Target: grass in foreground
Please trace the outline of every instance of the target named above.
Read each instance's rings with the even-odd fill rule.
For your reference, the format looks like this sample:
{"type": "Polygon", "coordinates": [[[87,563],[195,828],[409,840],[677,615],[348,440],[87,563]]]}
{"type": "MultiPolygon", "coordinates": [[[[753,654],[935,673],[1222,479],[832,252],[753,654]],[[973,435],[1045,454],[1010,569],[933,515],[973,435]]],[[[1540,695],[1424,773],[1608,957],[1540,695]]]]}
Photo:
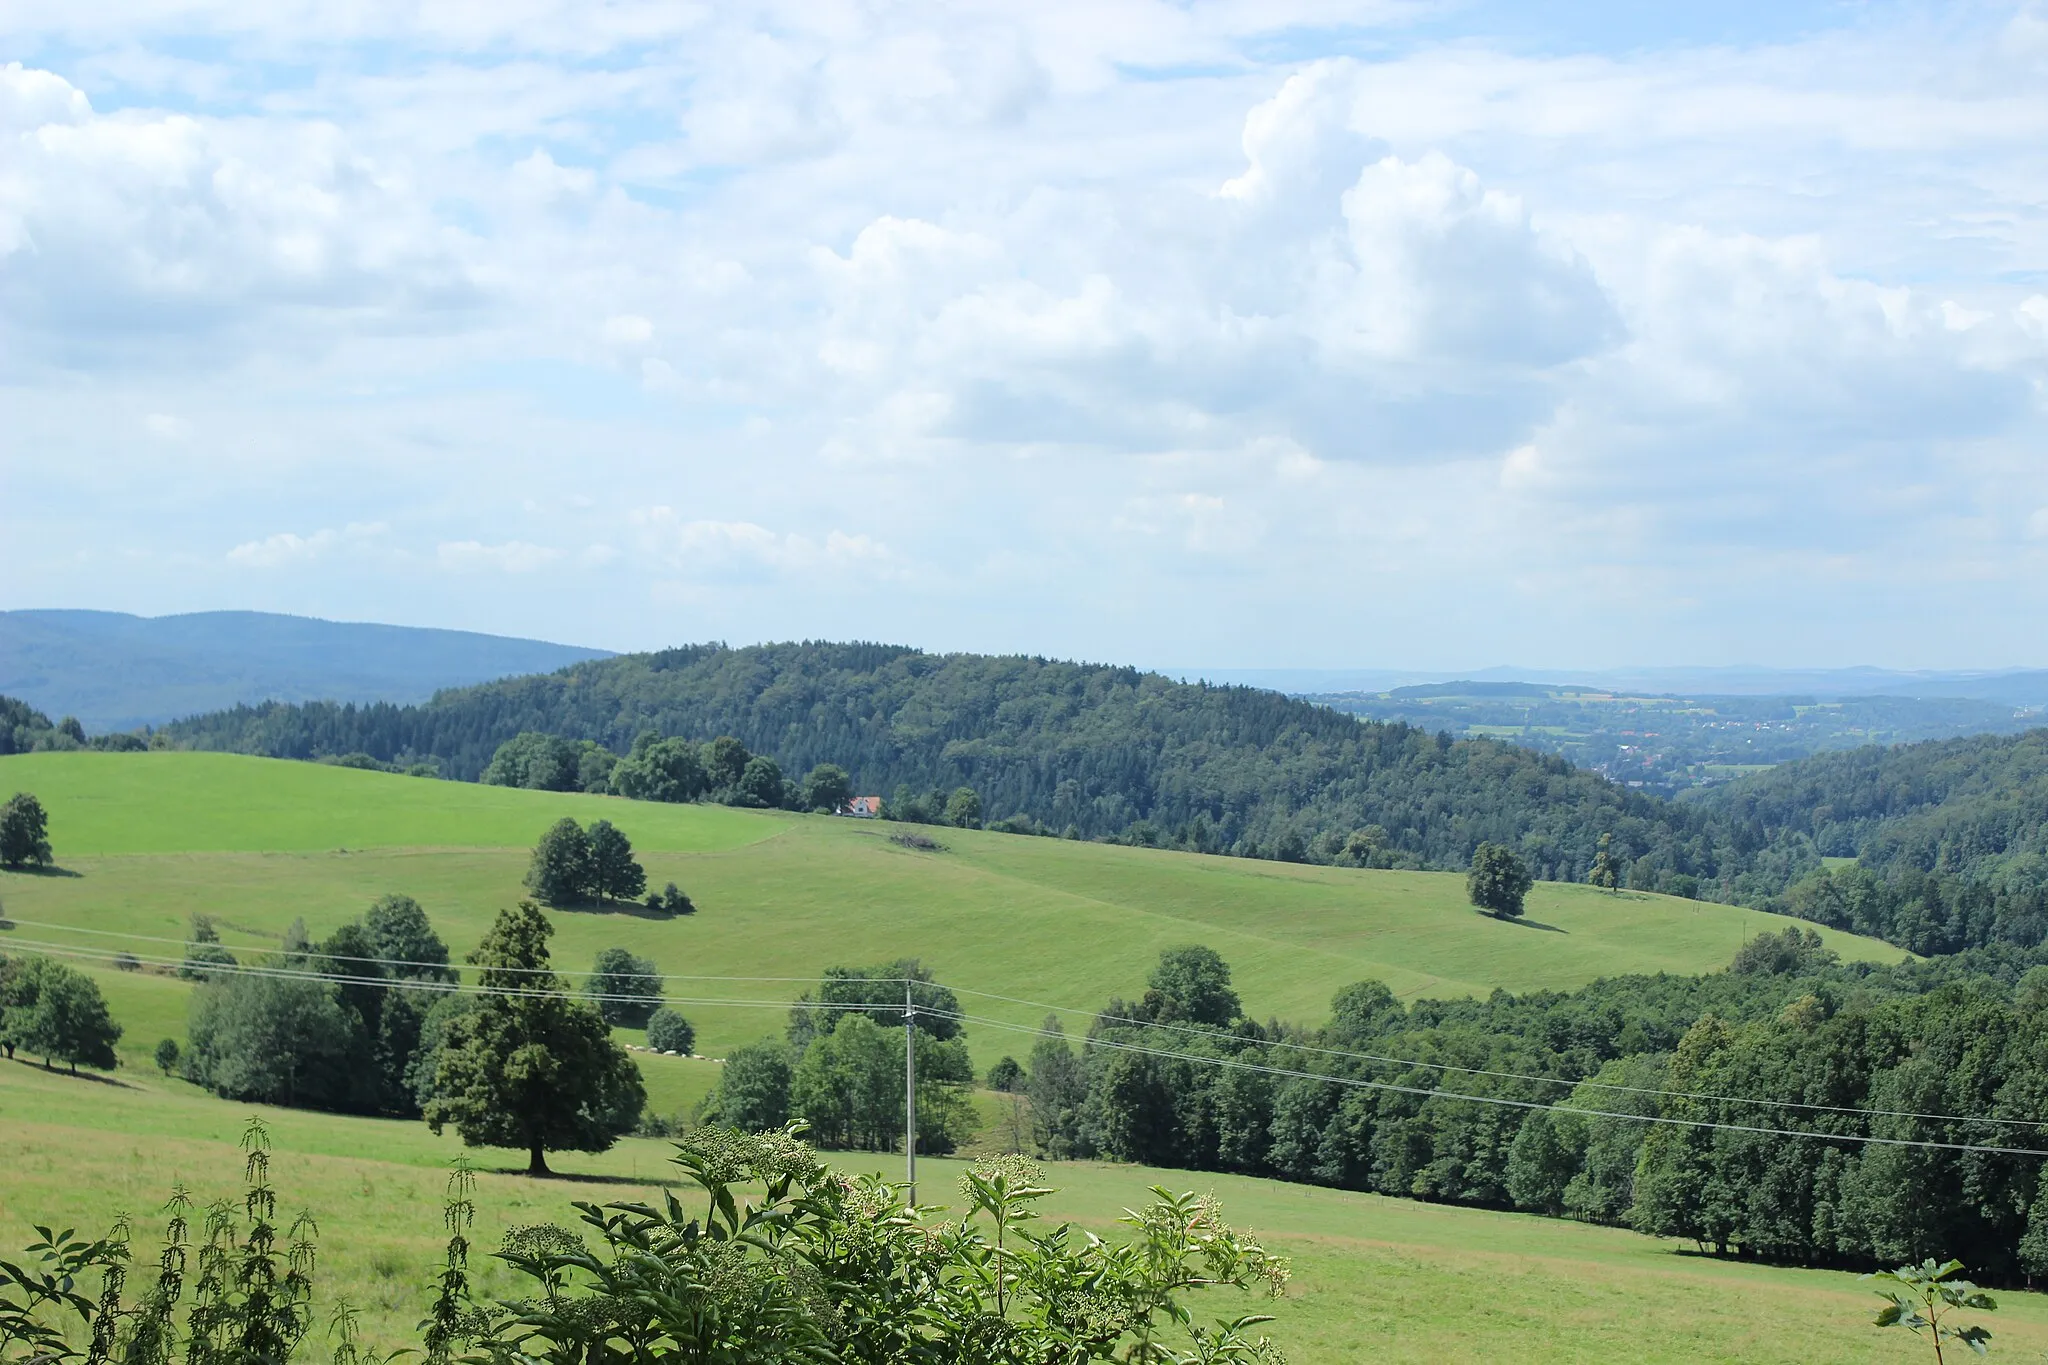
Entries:
{"type": "MultiPolygon", "coordinates": [[[[1049,1165],[1050,1215],[1103,1231],[1152,1184],[1217,1191],[1229,1218],[1296,1261],[1296,1283],[1270,1331],[1298,1365],[1491,1359],[1520,1362],[1877,1362],[1918,1360],[1925,1347],[1870,1327],[1877,1299],[1851,1275],[1719,1262],[1684,1254],[1675,1243],[1580,1224],[1459,1209],[1256,1180],[1091,1163],[1049,1165]]],[[[0,1191],[0,1246],[21,1246],[33,1221],[101,1227],[122,1211],[134,1214],[142,1248],[172,1181],[186,1181],[200,1201],[238,1191],[238,1138],[247,1110],[153,1078],[81,1079],[0,1062],[0,1143],[10,1155],[0,1191]]],[[[452,1138],[435,1139],[422,1125],[268,1109],[282,1209],[310,1208],[321,1224],[320,1301],[326,1311],[342,1296],[358,1307],[373,1345],[411,1343],[440,1246],[439,1202],[447,1161],[461,1150],[452,1138]]],[[[666,1143],[630,1139],[602,1156],[561,1156],[568,1179],[537,1182],[493,1168],[517,1168],[519,1154],[483,1151],[478,1244],[488,1248],[512,1224],[571,1220],[570,1201],[638,1198],[665,1173],[666,1143]]],[[[1993,1355],[2024,1358],[2048,1348],[2048,1296],[2001,1292],[1993,1355]]],[[[928,1202],[949,1202],[959,1162],[921,1161],[920,1195],[928,1202]]],[[[844,1164],[899,1174],[901,1157],[847,1156],[844,1164]]],[[[480,1257],[486,1291],[512,1292],[514,1280],[480,1257]]],[[[1246,1310],[1220,1294],[1195,1306],[1209,1316],[1246,1310]]]]}

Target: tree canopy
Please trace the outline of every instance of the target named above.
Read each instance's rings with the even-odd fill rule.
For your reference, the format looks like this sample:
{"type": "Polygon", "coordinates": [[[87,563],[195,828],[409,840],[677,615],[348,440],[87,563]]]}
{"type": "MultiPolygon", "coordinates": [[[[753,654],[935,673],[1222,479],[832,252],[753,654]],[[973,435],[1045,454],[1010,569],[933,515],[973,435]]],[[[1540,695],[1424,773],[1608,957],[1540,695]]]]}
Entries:
{"type": "Polygon", "coordinates": [[[26,866],[48,866],[54,856],[48,834],[48,817],[39,800],[32,793],[22,792],[14,795],[0,809],[0,866],[15,868],[26,866]]]}
{"type": "Polygon", "coordinates": [[[452,1124],[467,1145],[518,1148],[529,1153],[528,1174],[548,1175],[545,1153],[558,1150],[603,1151],[634,1126],[646,1099],[639,1072],[593,1007],[572,997],[552,972],[547,942],[554,929],[536,905],[523,901],[518,908],[502,911],[470,961],[479,967],[481,987],[518,994],[485,994],[473,1008],[449,1020],[439,1046],[426,1119],[436,1133],[452,1124]]]}

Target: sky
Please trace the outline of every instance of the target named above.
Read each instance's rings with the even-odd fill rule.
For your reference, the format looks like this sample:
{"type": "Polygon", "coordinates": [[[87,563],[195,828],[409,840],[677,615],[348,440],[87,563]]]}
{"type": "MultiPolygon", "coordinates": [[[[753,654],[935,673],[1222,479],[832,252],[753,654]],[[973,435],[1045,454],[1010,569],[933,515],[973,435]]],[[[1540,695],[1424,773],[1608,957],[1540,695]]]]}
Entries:
{"type": "Polygon", "coordinates": [[[2048,5],[1457,3],[1453,0],[704,4],[675,0],[10,1],[0,22],[0,605],[156,613],[235,608],[481,630],[626,650],[694,640],[853,639],[1187,668],[1733,665],[1971,668],[2048,665],[2048,5]]]}

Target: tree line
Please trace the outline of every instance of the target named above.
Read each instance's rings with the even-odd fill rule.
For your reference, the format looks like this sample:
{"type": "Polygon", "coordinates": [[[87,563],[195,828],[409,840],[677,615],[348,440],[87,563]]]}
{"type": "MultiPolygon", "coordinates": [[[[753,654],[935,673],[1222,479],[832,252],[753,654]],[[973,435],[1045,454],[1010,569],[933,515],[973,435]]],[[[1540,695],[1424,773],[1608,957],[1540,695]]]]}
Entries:
{"type": "Polygon", "coordinates": [[[1247,1018],[1222,958],[1200,946],[1166,952],[1138,999],[1111,999],[1076,1041],[1051,1017],[1027,1059],[989,1080],[1028,1096],[1033,1149],[1045,1157],[1102,1157],[1164,1166],[1243,1173],[1433,1201],[1571,1217],[1692,1240],[1709,1252],[1815,1266],[1860,1266],[1954,1255],[1992,1279],[2015,1282],[2048,1276],[2048,960],[2006,948],[1890,967],[1839,963],[1813,932],[1793,926],[1747,943],[1728,970],[1697,978],[1644,976],[1604,979],[1577,991],[1405,1003],[1374,980],[1340,990],[1320,1028],[1247,1018]]]}
{"type": "Polygon", "coordinates": [[[1803,844],[1776,847],[1742,821],[1645,796],[1560,760],[1489,739],[1456,740],[1399,723],[1365,722],[1269,691],[1184,683],[1134,669],[1023,657],[936,655],[886,645],[805,643],[731,649],[711,644],[596,661],[558,672],[447,691],[421,706],[305,704],[244,707],[177,723],[165,732],[177,744],[299,758],[361,751],[395,765],[431,758],[448,777],[575,785],[663,799],[739,799],[800,809],[819,805],[786,776],[831,765],[866,793],[890,794],[897,809],[940,821],[959,787],[975,791],[983,819],[1002,827],[1254,857],[1385,867],[1464,869],[1479,842],[1511,844],[1541,879],[1581,881],[1605,833],[1625,857],[1626,885],[1722,899],[1764,896],[1819,863],[1803,844]],[[706,752],[703,736],[751,758],[771,755],[782,789],[706,752]]]}

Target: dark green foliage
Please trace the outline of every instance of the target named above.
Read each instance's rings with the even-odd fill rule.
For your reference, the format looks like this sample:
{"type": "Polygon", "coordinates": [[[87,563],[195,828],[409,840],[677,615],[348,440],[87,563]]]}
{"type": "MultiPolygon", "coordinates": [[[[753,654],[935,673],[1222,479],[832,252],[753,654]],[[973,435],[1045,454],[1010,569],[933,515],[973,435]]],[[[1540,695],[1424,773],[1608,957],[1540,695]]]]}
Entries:
{"type": "Polygon", "coordinates": [[[708,781],[714,790],[729,792],[739,786],[746,767],[752,756],[746,745],[730,735],[721,735],[703,747],[702,758],[708,781]]]}
{"type": "Polygon", "coordinates": [[[523,995],[485,995],[473,1009],[448,1019],[437,1049],[431,1097],[425,1106],[426,1119],[436,1132],[451,1123],[467,1145],[518,1148],[529,1153],[529,1174],[547,1175],[546,1150],[603,1151],[634,1127],[645,1100],[639,1072],[593,1008],[571,997],[551,972],[547,941],[553,929],[537,906],[525,901],[517,909],[503,911],[470,961],[480,967],[480,984],[487,990],[519,990],[523,995]]]}
{"type": "Polygon", "coordinates": [[[1730,971],[1740,974],[1811,975],[1835,966],[1839,960],[1837,955],[1825,946],[1819,934],[1813,930],[1791,926],[1778,933],[1764,932],[1746,941],[1731,962],[1730,971]]]}
{"type": "Polygon", "coordinates": [[[1048,1194],[1030,1163],[1011,1158],[976,1165],[962,1179],[968,1214],[936,1235],[897,1189],[872,1175],[850,1179],[828,1168],[786,1131],[747,1136],[727,1129],[699,1129],[678,1144],[677,1166],[706,1198],[647,1204],[580,1205],[582,1232],[550,1225],[514,1229],[498,1254],[534,1287],[531,1298],[478,1306],[467,1296],[467,1195],[451,1201],[448,1291],[428,1321],[446,1332],[429,1350],[429,1363],[450,1358],[454,1339],[475,1348],[464,1359],[583,1365],[631,1359],[721,1362],[1088,1362],[1117,1360],[1279,1362],[1271,1343],[1246,1335],[1265,1317],[1248,1314],[1210,1328],[1195,1325],[1188,1300],[1196,1292],[1232,1287],[1280,1292],[1288,1277],[1287,1265],[1223,1222],[1212,1200],[1155,1190],[1153,1201],[1126,1217],[1127,1239],[1082,1238],[1065,1225],[1037,1232],[1034,1205],[1048,1194]]]}
{"type": "Polygon", "coordinates": [[[697,745],[681,738],[661,738],[653,731],[643,731],[634,741],[631,752],[613,768],[610,779],[612,790],[619,795],[635,799],[677,803],[695,800],[709,790],[710,780],[697,745]]]}
{"type": "Polygon", "coordinates": [[[50,865],[53,855],[48,833],[48,815],[34,794],[22,792],[16,794],[0,807],[0,867],[16,869],[26,866],[44,867],[50,865]]]}
{"type": "Polygon", "coordinates": [[[1479,841],[1512,843],[1544,878],[1577,882],[1591,864],[1598,835],[1609,830],[1645,878],[1691,875],[1710,899],[1734,899],[1760,877],[1768,891],[1815,864],[1809,850],[1765,850],[1740,824],[1641,795],[1557,759],[1486,739],[1452,742],[1407,725],[1366,722],[1258,689],[1184,684],[1132,669],[1014,657],[936,656],[891,646],[811,643],[730,649],[710,645],[609,659],[550,674],[451,690],[420,707],[265,706],[220,713],[168,727],[176,742],[293,758],[361,749],[385,758],[431,754],[452,777],[479,775],[502,743],[535,729],[624,749],[643,733],[722,736],[704,754],[710,788],[735,790],[753,753],[771,753],[787,771],[838,764],[866,791],[892,792],[892,818],[937,823],[957,786],[973,786],[984,806],[1087,837],[1149,838],[1166,847],[1335,859],[1350,832],[1380,827],[1376,864],[1465,869],[1479,841]]]}
{"type": "Polygon", "coordinates": [[[980,828],[983,809],[980,795],[970,786],[960,786],[951,793],[946,802],[944,810],[945,823],[962,828],[980,828]]]}
{"type": "Polygon", "coordinates": [[[567,791],[579,789],[576,745],[568,741],[539,731],[524,731],[500,744],[477,779],[487,784],[540,790],[567,791]]]}
{"type": "Polygon", "coordinates": [[[210,916],[195,911],[190,918],[186,948],[178,975],[187,980],[206,980],[217,974],[210,969],[237,966],[237,960],[232,953],[220,945],[218,933],[210,916]]]}
{"type": "Polygon", "coordinates": [[[836,764],[822,763],[813,767],[804,779],[802,789],[802,804],[805,809],[822,812],[833,812],[846,804],[855,795],[850,778],[846,771],[836,764]]]}
{"type": "Polygon", "coordinates": [[[630,950],[615,947],[603,950],[598,954],[586,988],[600,1016],[610,1026],[638,1028],[647,1026],[662,998],[663,984],[656,965],[652,960],[636,956],[630,950]]]}
{"type": "Polygon", "coordinates": [[[187,1047],[182,1064],[184,1077],[230,1100],[371,1113],[378,1108],[378,1079],[373,1068],[373,1042],[359,1017],[345,1008],[329,983],[298,978],[224,972],[196,989],[190,1006],[187,1047]]]}
{"type": "Polygon", "coordinates": [[[454,982],[458,976],[450,966],[449,949],[432,928],[424,909],[411,896],[387,894],[372,905],[363,921],[386,975],[401,979],[454,982]]]}
{"type": "Polygon", "coordinates": [[[1840,963],[1798,928],[1742,952],[1740,969],[1697,978],[1631,977],[1598,981],[1575,992],[1404,1003],[1377,981],[1344,988],[1322,1028],[1154,1022],[1146,1008],[1110,1001],[1076,1058],[1051,1020],[1033,1053],[1027,1082],[1039,1150],[1286,1178],[1408,1197],[1571,1216],[1695,1240],[1705,1249],[1809,1265],[1871,1267],[1967,1248],[1983,1276],[2007,1282],[2048,1271],[2048,1185],[2042,1176],[2048,1129],[2034,1126],[2048,1106],[2048,954],[1993,949],[1887,967],[1840,963]],[[1826,1134],[2021,1148],[2018,1155],[1827,1141],[1826,1134]],[[1720,1129],[1639,1122],[1637,1117],[1726,1125],[1720,1129]]]}
{"type": "Polygon", "coordinates": [[[1231,969],[1214,950],[1197,944],[1163,951],[1148,981],[1148,988],[1133,1015],[1145,1021],[1160,1023],[1186,1023],[1223,1028],[1242,1015],[1240,999],[1231,987],[1231,969]]]}
{"type": "Polygon", "coordinates": [[[791,1117],[790,1099],[793,1061],[789,1047],[780,1040],[765,1040],[731,1050],[723,1063],[716,1095],[716,1111],[720,1122],[746,1132],[761,1132],[782,1127],[791,1117]]]}
{"type": "Polygon", "coordinates": [[[694,1049],[694,1028],[684,1016],[670,1008],[662,1007],[654,1010],[646,1023],[647,1046],[657,1051],[690,1055],[694,1049]]]}
{"type": "Polygon", "coordinates": [[[1994,1299],[1960,1276],[1962,1262],[1952,1259],[1943,1264],[1930,1257],[1917,1264],[1871,1274],[1862,1278],[1879,1284],[1878,1294],[1888,1301],[1873,1322],[1877,1327],[1904,1327],[1930,1342],[1938,1365],[1944,1358],[1942,1342],[1960,1343],[1979,1356],[1986,1355],[1991,1332],[1980,1324],[1958,1326],[1954,1318],[1959,1311],[1991,1312],[1997,1308],[1994,1299]]]}
{"type": "Polygon", "coordinates": [[[43,1058],[46,1066],[61,1060],[75,1073],[80,1064],[110,1070],[118,1064],[113,1048],[123,1030],[114,1022],[96,983],[88,976],[58,961],[30,956],[17,963],[9,963],[0,977],[0,1040],[10,1057],[18,1050],[43,1058]]]}
{"type": "Polygon", "coordinates": [[[1026,1087],[1027,1077],[1023,1067],[1013,1057],[1005,1055],[990,1067],[985,1081],[989,1089],[1004,1093],[1021,1093],[1026,1087]]]}
{"type": "Polygon", "coordinates": [[[593,851],[589,834],[571,817],[563,817],[544,834],[535,848],[525,882],[527,889],[546,905],[566,906],[578,904],[591,892],[593,885],[593,851]]]}
{"type": "Polygon", "coordinates": [[[902,1028],[907,980],[918,1028],[938,1040],[958,1038],[962,1028],[955,1017],[961,1009],[956,994],[934,982],[932,973],[915,959],[902,959],[872,968],[827,967],[823,985],[798,997],[800,1005],[791,1011],[787,1037],[800,1052],[818,1035],[830,1032],[849,1015],[867,1016],[885,1027],[902,1028]]]}
{"type": "Polygon", "coordinates": [[[1473,905],[1499,918],[1518,918],[1523,914],[1526,894],[1533,884],[1533,879],[1525,863],[1508,846],[1482,842],[1474,852],[1467,880],[1468,898],[1473,905]]]}
{"type": "Polygon", "coordinates": [[[695,913],[696,907],[689,897],[673,882],[668,882],[660,892],[650,894],[647,901],[648,907],[670,915],[686,915],[695,913]]]}
{"type": "Polygon", "coordinates": [[[758,808],[777,808],[783,804],[784,791],[782,771],[773,759],[758,755],[749,759],[732,789],[731,800],[733,804],[758,808]]]}
{"type": "Polygon", "coordinates": [[[160,1040],[153,1052],[154,1063],[165,1076],[169,1076],[178,1069],[181,1048],[176,1040],[167,1037],[160,1040]]]}
{"type": "Polygon", "coordinates": [[[645,870],[634,858],[630,840],[608,820],[600,819],[593,823],[588,832],[588,890],[601,901],[635,900],[644,893],[646,886],[645,870]]]}

